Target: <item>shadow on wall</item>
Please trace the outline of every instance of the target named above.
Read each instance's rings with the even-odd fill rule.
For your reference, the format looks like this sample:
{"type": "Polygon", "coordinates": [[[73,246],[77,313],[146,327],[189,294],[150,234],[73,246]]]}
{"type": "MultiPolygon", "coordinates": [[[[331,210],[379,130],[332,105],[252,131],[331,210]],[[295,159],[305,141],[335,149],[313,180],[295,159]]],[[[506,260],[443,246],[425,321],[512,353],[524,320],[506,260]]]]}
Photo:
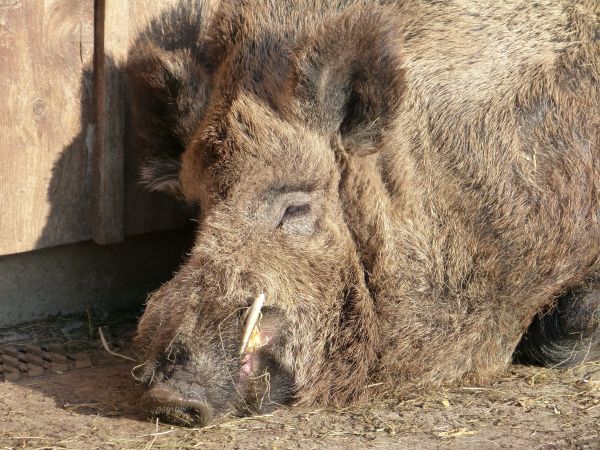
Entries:
{"type": "MultiPolygon", "coordinates": [[[[57,264],[54,273],[47,274],[39,283],[63,283],[71,276],[76,277],[69,295],[61,288],[61,296],[70,295],[79,297],[79,302],[84,310],[86,305],[93,301],[102,303],[101,296],[120,296],[132,302],[132,295],[120,295],[119,290],[125,288],[124,278],[143,285],[144,290],[153,290],[170,277],[182,260],[193,239],[193,228],[190,220],[196,214],[190,206],[178,202],[166,194],[144,191],[138,181],[143,152],[132,128],[126,88],[126,68],[106,61],[105,79],[117,81],[117,89],[106,93],[112,97],[111,103],[123,107],[124,133],[124,155],[119,155],[120,148],[109,148],[118,166],[114,182],[118,196],[122,196],[121,209],[107,210],[101,206],[102,199],[98,198],[97,151],[103,151],[95,144],[94,105],[99,99],[94,94],[94,74],[90,68],[83,73],[81,85],[81,120],[82,128],[54,165],[47,195],[51,208],[44,228],[37,241],[38,249],[93,239],[98,222],[120,223],[125,237],[172,229],[179,230],[139,237],[130,242],[106,246],[84,244],[85,250],[77,250],[78,256],[69,257],[68,247],[61,247],[63,264],[57,264]],[[114,258],[115,276],[110,276],[110,258],[114,258]],[[85,270],[74,270],[73,264],[86,264],[85,270]],[[124,161],[119,169],[119,160],[123,157],[124,161]],[[115,217],[98,216],[111,213],[115,217]]],[[[165,10],[142,30],[131,46],[129,54],[134,54],[146,41],[166,50],[188,49],[194,54],[198,53],[197,40],[202,23],[201,0],[181,0],[174,6],[165,10]]],[[[51,294],[42,300],[47,306],[54,301],[61,305],[63,299],[54,299],[51,294]]],[[[132,305],[139,306],[146,296],[144,292],[132,305]]],[[[116,307],[114,300],[106,299],[107,304],[116,307]]],[[[52,313],[72,312],[58,308],[52,313]]],[[[53,311],[50,306],[43,311],[53,311]]],[[[38,291],[46,290],[40,285],[38,291]]]]}
{"type": "MultiPolygon", "coordinates": [[[[60,158],[54,165],[46,197],[51,206],[46,224],[37,241],[38,248],[82,241],[93,237],[94,223],[101,199],[97,198],[98,175],[94,173],[97,167],[97,151],[112,152],[115,159],[120,159],[119,148],[100,149],[95,145],[94,102],[99,100],[94,97],[94,73],[88,68],[82,75],[80,104],[82,129],[69,145],[63,151],[60,158]]],[[[123,157],[124,186],[122,191],[124,211],[122,217],[114,217],[112,222],[122,222],[125,236],[168,229],[186,224],[193,213],[188,205],[176,202],[168,195],[157,192],[146,192],[139,183],[139,170],[143,157],[143,151],[131,127],[126,85],[126,68],[107,60],[105,71],[107,80],[115,80],[118,85],[113,91],[107,92],[115,109],[123,108],[124,134],[123,157]]],[[[201,0],[181,0],[175,6],[164,11],[144,28],[130,46],[129,55],[135,55],[146,41],[166,50],[188,49],[197,55],[196,43],[202,21],[199,4],[201,0]]],[[[119,114],[121,111],[111,110],[108,114],[119,114]]],[[[121,183],[120,179],[115,179],[114,184],[121,183]]],[[[112,220],[102,216],[102,220],[112,220]]]]}

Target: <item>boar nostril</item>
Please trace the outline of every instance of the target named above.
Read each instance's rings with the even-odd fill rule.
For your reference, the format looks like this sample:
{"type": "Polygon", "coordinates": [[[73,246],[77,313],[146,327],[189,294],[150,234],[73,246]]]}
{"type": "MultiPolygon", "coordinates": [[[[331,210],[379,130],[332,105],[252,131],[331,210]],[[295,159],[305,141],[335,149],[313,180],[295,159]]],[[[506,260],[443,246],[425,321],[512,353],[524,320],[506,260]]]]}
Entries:
{"type": "Polygon", "coordinates": [[[152,388],[145,393],[141,400],[141,407],[153,415],[166,422],[182,426],[201,426],[206,424],[210,417],[208,404],[203,401],[183,398],[179,392],[163,385],[159,385],[152,388]]]}

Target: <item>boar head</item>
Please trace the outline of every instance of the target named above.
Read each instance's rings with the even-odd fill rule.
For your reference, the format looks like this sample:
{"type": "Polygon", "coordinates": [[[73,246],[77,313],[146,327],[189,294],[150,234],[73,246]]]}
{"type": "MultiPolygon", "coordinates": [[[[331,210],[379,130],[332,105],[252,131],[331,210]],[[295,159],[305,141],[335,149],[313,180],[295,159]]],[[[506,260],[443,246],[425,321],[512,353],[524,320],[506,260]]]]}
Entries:
{"type": "Polygon", "coordinates": [[[362,160],[376,161],[397,108],[402,80],[394,23],[388,11],[346,13],[325,21],[319,29],[290,42],[279,36],[254,36],[208,55],[209,64],[187,50],[164,51],[148,44],[130,63],[129,71],[137,127],[149,155],[142,174],[150,188],[175,192],[200,205],[196,242],[186,261],[174,278],[150,296],[135,339],[144,356],[137,374],[149,386],[142,403],[154,414],[174,423],[200,426],[218,415],[263,412],[281,404],[341,404],[363,397],[377,365],[379,330],[376,298],[368,281],[369,263],[377,249],[359,236],[368,235],[369,211],[384,193],[372,192],[351,177],[362,160]]]}

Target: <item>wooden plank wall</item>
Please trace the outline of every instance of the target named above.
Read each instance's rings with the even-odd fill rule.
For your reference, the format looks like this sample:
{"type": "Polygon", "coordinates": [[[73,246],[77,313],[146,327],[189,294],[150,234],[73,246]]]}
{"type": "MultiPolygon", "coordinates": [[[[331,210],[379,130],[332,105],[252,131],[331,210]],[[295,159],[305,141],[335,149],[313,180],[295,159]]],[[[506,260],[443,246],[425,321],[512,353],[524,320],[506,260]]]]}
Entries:
{"type": "Polygon", "coordinates": [[[118,69],[126,63],[129,39],[129,19],[128,2],[120,0],[97,0],[96,6],[95,29],[96,48],[95,63],[95,148],[93,164],[94,185],[93,194],[92,235],[95,242],[105,244],[122,241],[124,237],[124,164],[125,150],[124,143],[125,113],[125,86],[122,71],[118,69]]]}
{"type": "Polygon", "coordinates": [[[154,38],[168,40],[174,37],[156,31],[173,17],[191,14],[188,20],[193,20],[194,0],[0,0],[0,99],[0,198],[0,255],[93,239],[99,243],[118,242],[128,235],[173,228],[186,222],[190,211],[162,194],[143,192],[136,182],[140,158],[139,152],[128,145],[127,100],[124,65],[139,36],[154,27],[154,38]]]}

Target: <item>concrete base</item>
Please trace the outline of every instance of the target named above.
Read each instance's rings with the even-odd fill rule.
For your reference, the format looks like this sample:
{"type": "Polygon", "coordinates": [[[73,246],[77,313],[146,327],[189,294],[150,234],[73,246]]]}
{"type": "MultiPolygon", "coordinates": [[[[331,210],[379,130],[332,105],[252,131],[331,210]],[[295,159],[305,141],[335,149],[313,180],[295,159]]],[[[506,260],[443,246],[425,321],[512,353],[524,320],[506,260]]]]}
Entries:
{"type": "Polygon", "coordinates": [[[128,238],[124,243],[103,246],[88,242],[45,249],[0,257],[0,327],[12,326],[21,323],[45,318],[51,315],[79,313],[91,308],[100,308],[108,311],[138,307],[142,305],[148,294],[170,278],[172,274],[182,262],[193,241],[193,229],[186,228],[128,238]]]}

